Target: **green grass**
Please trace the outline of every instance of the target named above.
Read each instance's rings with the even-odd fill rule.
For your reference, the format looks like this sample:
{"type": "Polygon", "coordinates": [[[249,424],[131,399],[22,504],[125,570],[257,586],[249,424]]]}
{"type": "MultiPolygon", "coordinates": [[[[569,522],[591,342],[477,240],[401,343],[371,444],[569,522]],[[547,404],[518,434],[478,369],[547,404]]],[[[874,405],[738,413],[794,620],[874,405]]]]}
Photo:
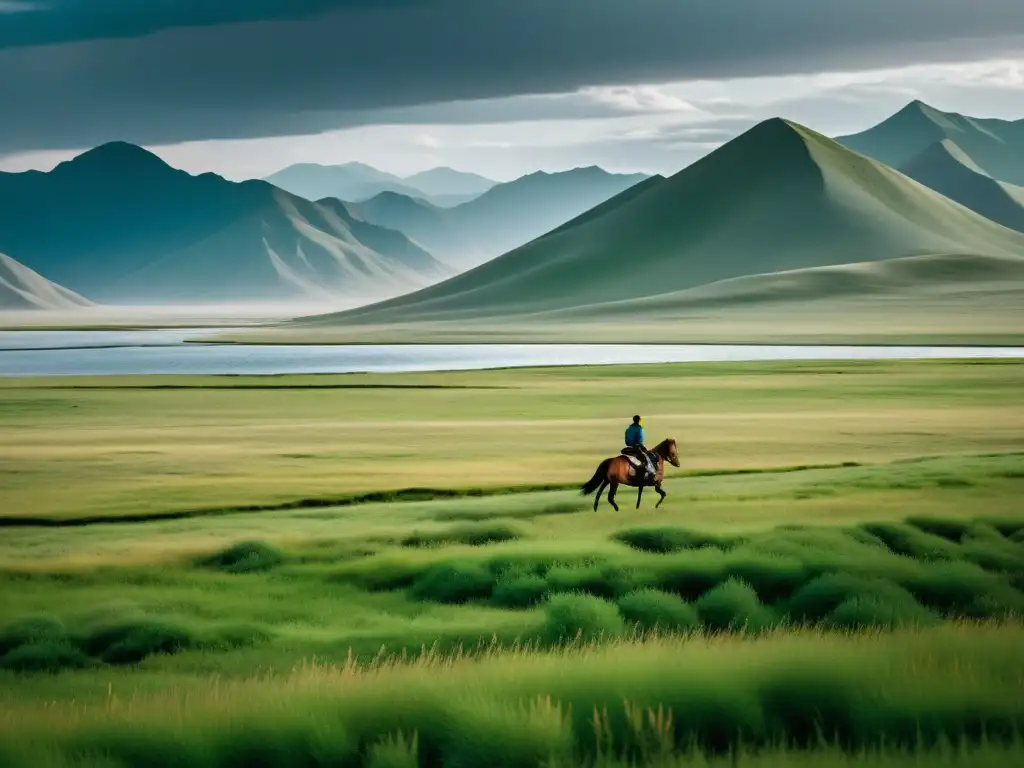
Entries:
{"type": "Polygon", "coordinates": [[[394,375],[227,377],[137,377],[0,380],[0,482],[5,490],[0,519],[44,522],[188,517],[220,513],[324,508],[343,504],[400,501],[576,487],[591,476],[600,459],[618,452],[624,425],[636,410],[644,414],[653,437],[675,437],[680,445],[682,468],[668,470],[669,483],[693,473],[784,470],[799,467],[881,463],[930,455],[960,455],[1024,450],[1018,425],[1024,418],[1019,394],[1022,363],[953,361],[662,365],[394,375]]]}
{"type": "MultiPolygon", "coordinates": [[[[187,686],[122,699],[123,677],[107,677],[95,702],[19,702],[17,686],[0,701],[0,753],[11,768],[79,760],[118,765],[239,765],[258,758],[260,765],[371,765],[378,744],[390,744],[392,757],[415,741],[418,757],[432,765],[541,766],[547,761],[574,766],[630,760],[650,765],[669,764],[685,757],[705,759],[738,750],[754,765],[793,750],[822,749],[832,765],[865,751],[884,764],[935,753],[949,760],[959,751],[976,749],[996,760],[1019,756],[1019,736],[1024,717],[1020,688],[1024,665],[1019,650],[1024,634],[1018,625],[989,624],[900,631],[887,635],[853,635],[789,632],[752,640],[734,636],[649,639],[570,647],[552,652],[486,652],[476,657],[431,656],[413,664],[381,659],[370,665],[304,665],[279,678],[232,681],[196,681],[187,686]]],[[[595,629],[608,620],[586,610],[595,629]]]]}
{"type": "Polygon", "coordinates": [[[1019,428],[1019,364],[863,364],[605,368],[361,378],[442,389],[287,388],[352,380],[348,377],[185,378],[166,390],[164,380],[51,382],[0,383],[0,469],[11,482],[0,561],[0,764],[13,766],[462,765],[582,766],[800,763],[1019,762],[1024,670],[1019,652],[1024,610],[1024,524],[1019,505],[1024,456],[1019,428]],[[581,441],[617,445],[622,401],[639,391],[650,400],[641,410],[687,444],[682,470],[671,470],[666,503],[593,508],[577,491],[605,450],[581,448],[581,441]],[[343,441],[369,428],[381,437],[370,446],[343,441]],[[394,475],[373,475],[385,454],[394,475]]]}

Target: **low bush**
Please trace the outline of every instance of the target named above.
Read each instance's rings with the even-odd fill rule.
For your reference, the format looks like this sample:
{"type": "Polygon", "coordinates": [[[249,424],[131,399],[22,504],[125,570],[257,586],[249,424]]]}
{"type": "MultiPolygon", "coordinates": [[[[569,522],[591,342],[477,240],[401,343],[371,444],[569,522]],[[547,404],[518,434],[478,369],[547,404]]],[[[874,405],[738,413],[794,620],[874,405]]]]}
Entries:
{"type": "Polygon", "coordinates": [[[56,673],[67,670],[78,669],[89,666],[90,660],[82,651],[69,643],[49,640],[41,640],[18,646],[0,657],[0,669],[26,673],[56,673]]]}
{"type": "Polygon", "coordinates": [[[545,604],[544,609],[546,617],[542,632],[542,639],[551,644],[570,642],[578,639],[583,642],[612,639],[621,636],[625,629],[625,623],[616,605],[591,595],[581,594],[558,594],[550,597],[545,604]]]}
{"type": "Polygon", "coordinates": [[[533,573],[510,573],[500,578],[493,591],[492,602],[499,606],[507,608],[529,608],[543,601],[548,592],[548,583],[544,577],[533,573]]]}
{"type": "Polygon", "coordinates": [[[437,547],[449,545],[461,545],[480,546],[519,539],[524,535],[522,531],[507,524],[496,522],[469,524],[453,527],[447,530],[423,533],[414,533],[401,541],[401,545],[405,547],[437,547]]]}
{"type": "Polygon", "coordinates": [[[740,580],[732,578],[707,592],[698,599],[696,605],[701,620],[711,630],[742,630],[756,631],[766,628],[772,624],[772,614],[760,601],[755,590],[748,584],[740,580]]]}
{"type": "Polygon", "coordinates": [[[66,639],[67,633],[63,624],[55,618],[47,616],[33,616],[20,619],[4,626],[0,631],[0,657],[23,646],[39,643],[61,643],[66,639]]]}
{"type": "Polygon", "coordinates": [[[696,608],[691,604],[683,601],[678,596],[654,589],[647,588],[632,592],[618,599],[618,606],[620,613],[626,621],[637,625],[642,630],[687,631],[699,627],[700,621],[696,608]]]}
{"type": "Polygon", "coordinates": [[[620,531],[613,535],[613,539],[639,551],[661,554],[673,553],[688,549],[697,549],[705,547],[714,547],[728,550],[744,540],[738,537],[721,536],[673,527],[659,527],[655,528],[633,528],[620,531]]]}
{"type": "Polygon", "coordinates": [[[212,555],[199,559],[197,563],[200,567],[208,568],[236,574],[265,572],[273,569],[284,562],[285,558],[281,551],[265,543],[257,541],[250,541],[237,543],[212,555]]]}
{"type": "Polygon", "coordinates": [[[815,578],[796,591],[782,607],[793,621],[802,623],[825,621],[839,606],[852,601],[865,600],[890,604],[917,603],[912,594],[901,586],[883,579],[843,573],[830,573],[815,578]]]}
{"type": "Polygon", "coordinates": [[[906,626],[926,626],[934,623],[939,619],[936,615],[916,602],[911,596],[907,595],[906,599],[890,599],[880,595],[854,596],[845,600],[832,611],[828,618],[828,624],[839,628],[852,629],[879,628],[890,629],[906,626]]]}
{"type": "Polygon", "coordinates": [[[921,560],[958,560],[958,547],[943,537],[926,532],[909,524],[897,523],[876,523],[861,525],[862,529],[882,540],[891,552],[921,560]]]}
{"type": "Polygon", "coordinates": [[[189,629],[164,620],[141,617],[100,626],[92,629],[78,638],[77,645],[90,656],[97,657],[106,663],[117,665],[137,663],[154,654],[172,654],[196,647],[201,644],[195,633],[189,629]]]}
{"type": "Polygon", "coordinates": [[[414,598],[442,603],[462,603],[490,598],[497,579],[484,564],[473,562],[448,562],[433,565],[414,581],[411,591],[414,598]]]}

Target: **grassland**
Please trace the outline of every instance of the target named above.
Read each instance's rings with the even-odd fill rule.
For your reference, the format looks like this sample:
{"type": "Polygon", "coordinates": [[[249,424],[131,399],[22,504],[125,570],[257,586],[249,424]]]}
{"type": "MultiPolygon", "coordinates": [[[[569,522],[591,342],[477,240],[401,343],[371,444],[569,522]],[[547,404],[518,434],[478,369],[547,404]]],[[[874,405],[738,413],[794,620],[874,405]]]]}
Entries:
{"type": "Polygon", "coordinates": [[[1020,364],[947,362],[656,366],[383,376],[228,378],[76,379],[3,382],[0,393],[5,525],[0,547],[0,764],[14,766],[497,766],[1018,764],[1024,720],[1024,516],[1020,508],[1024,463],[1020,364]],[[593,510],[575,489],[618,444],[623,402],[645,414],[650,430],[679,438],[684,456],[664,506],[593,510]]]}
{"type": "Polygon", "coordinates": [[[346,499],[359,494],[420,488],[464,491],[555,484],[578,487],[603,457],[617,452],[624,426],[634,412],[645,414],[654,441],[671,436],[679,440],[683,470],[670,470],[669,478],[696,472],[775,469],[811,465],[871,464],[923,456],[995,453],[1024,450],[1024,406],[1019,395],[1024,368],[1019,362],[897,362],[632,366],[386,376],[66,378],[47,380],[0,379],[0,476],[4,489],[2,518],[62,520],[98,516],[149,515],[346,499]]]}

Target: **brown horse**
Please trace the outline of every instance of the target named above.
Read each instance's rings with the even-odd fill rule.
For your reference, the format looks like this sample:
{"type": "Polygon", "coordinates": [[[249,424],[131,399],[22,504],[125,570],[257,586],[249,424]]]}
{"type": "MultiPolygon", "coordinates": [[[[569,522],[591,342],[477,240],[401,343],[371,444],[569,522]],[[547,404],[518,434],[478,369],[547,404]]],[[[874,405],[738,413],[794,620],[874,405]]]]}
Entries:
{"type": "Polygon", "coordinates": [[[652,452],[658,457],[656,478],[653,483],[644,483],[636,473],[631,476],[632,465],[625,455],[621,455],[607,459],[600,464],[594,475],[581,489],[582,495],[587,496],[597,490],[594,506],[596,512],[602,494],[606,486],[610,486],[608,501],[617,512],[619,508],[615,501],[615,495],[619,485],[638,487],[637,506],[639,509],[644,486],[651,484],[660,496],[656,509],[664,501],[666,494],[662,489],[665,460],[676,467],[680,466],[675,439],[667,439],[655,447],[652,452]]]}

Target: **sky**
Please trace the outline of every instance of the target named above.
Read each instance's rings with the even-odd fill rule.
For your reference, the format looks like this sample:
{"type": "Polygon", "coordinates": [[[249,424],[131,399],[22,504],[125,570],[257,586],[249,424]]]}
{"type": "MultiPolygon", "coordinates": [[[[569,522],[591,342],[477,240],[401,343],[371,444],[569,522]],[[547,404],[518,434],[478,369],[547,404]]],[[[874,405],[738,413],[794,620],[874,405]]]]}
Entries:
{"type": "Polygon", "coordinates": [[[612,171],[672,174],[763,119],[781,115],[833,136],[863,130],[918,98],[943,110],[983,117],[1024,118],[1024,2],[1017,0],[419,0],[0,0],[0,170],[44,169],[104,141],[123,140],[145,145],[176,167],[239,179],[264,176],[295,162],[340,163],[357,160],[403,176],[442,164],[504,180],[537,170],[553,171],[595,164],[612,171]]]}

